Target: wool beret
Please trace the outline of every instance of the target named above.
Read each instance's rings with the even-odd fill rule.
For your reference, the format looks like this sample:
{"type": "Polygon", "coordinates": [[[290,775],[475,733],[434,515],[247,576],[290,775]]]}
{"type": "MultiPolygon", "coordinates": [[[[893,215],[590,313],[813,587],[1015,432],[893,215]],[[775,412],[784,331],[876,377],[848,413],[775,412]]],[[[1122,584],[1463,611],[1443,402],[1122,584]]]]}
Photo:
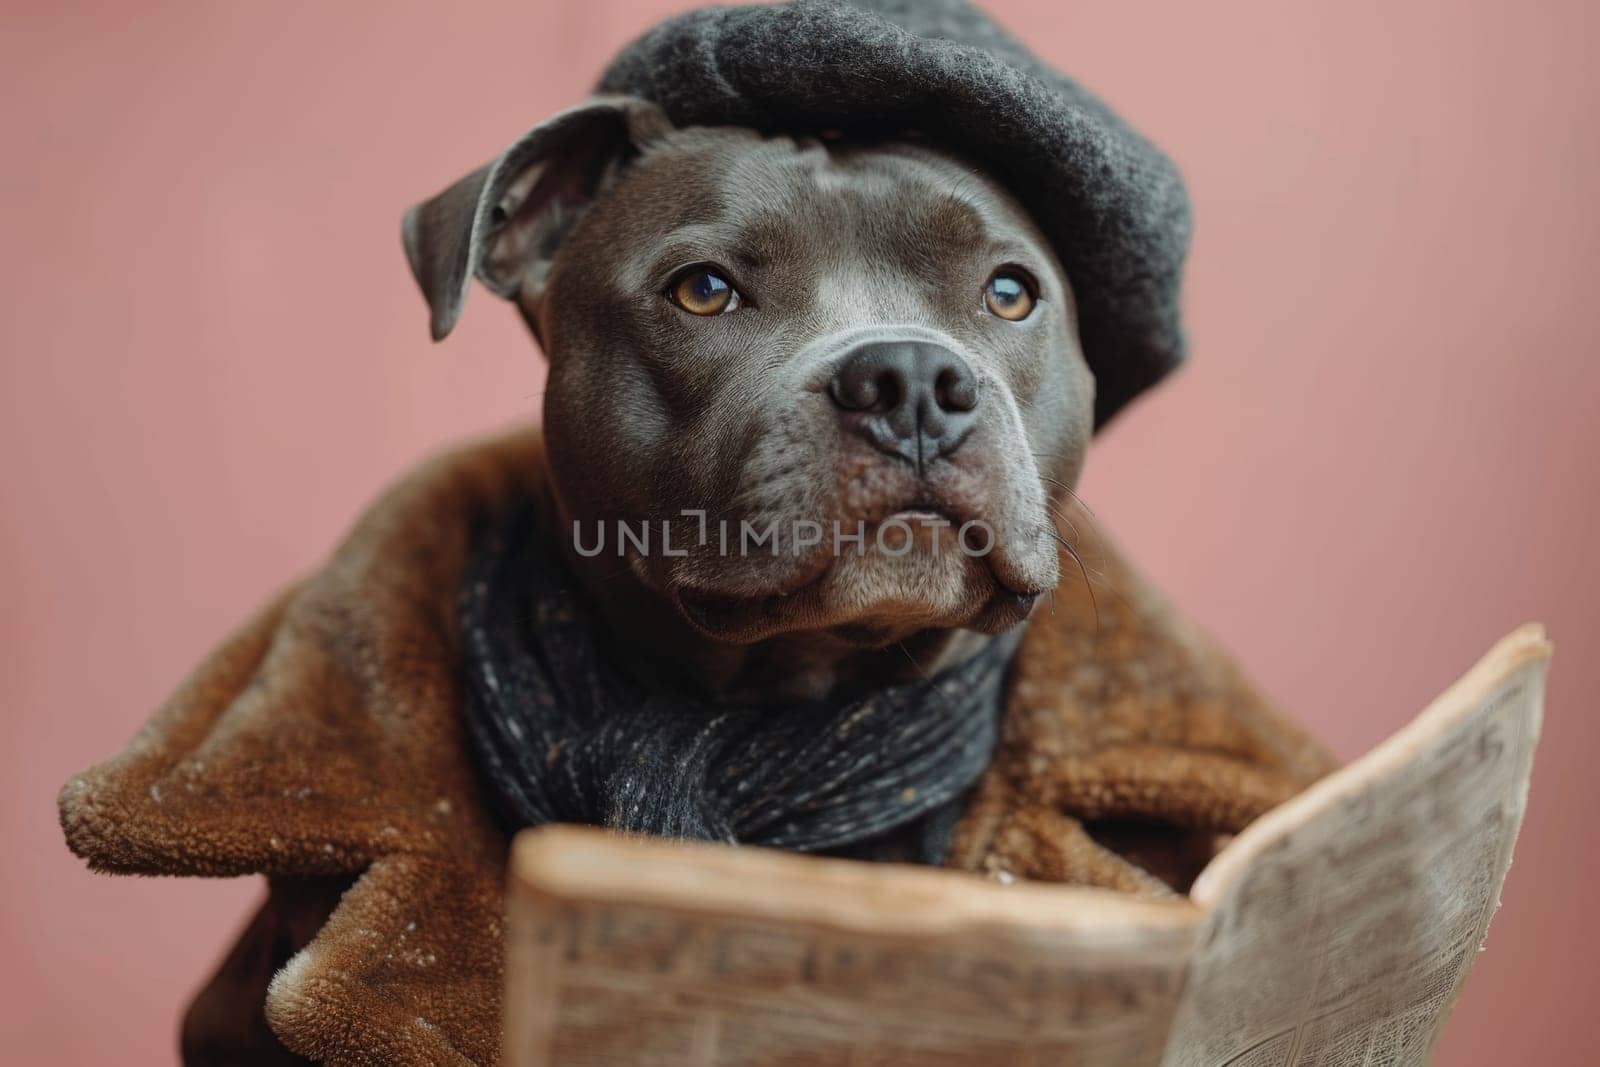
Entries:
{"type": "Polygon", "coordinates": [[[741,125],[778,133],[827,131],[916,136],[977,162],[1014,193],[1050,240],[1075,290],[1084,352],[1096,379],[1097,427],[1175,367],[1185,355],[1179,308],[1181,270],[1191,232],[1188,199],[1180,176],[1170,160],[1085,89],[1037,59],[988,16],[962,0],[794,0],[788,3],[704,8],[668,19],[625,47],[602,76],[598,91],[636,95],[655,102],[678,125],[741,125]]]}

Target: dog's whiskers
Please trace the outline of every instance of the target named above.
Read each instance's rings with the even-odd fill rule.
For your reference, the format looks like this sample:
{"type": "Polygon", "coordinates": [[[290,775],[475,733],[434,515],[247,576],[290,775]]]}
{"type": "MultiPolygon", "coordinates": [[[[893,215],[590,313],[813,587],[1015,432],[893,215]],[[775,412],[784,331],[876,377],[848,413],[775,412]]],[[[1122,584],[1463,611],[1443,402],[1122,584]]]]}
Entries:
{"type": "MultiPolygon", "coordinates": [[[[1094,587],[1095,583],[1081,557],[1073,546],[1066,541],[1055,529],[1046,526],[1046,530],[1059,547],[1067,553],[1077,566],[1090,599],[1095,621],[1095,631],[1097,638],[1100,631],[1100,620],[1098,610],[1098,601],[1094,587]]],[[[1053,589],[1052,591],[1052,612],[1054,610],[1053,589]]]]}
{"type": "Polygon", "coordinates": [[[896,646],[911,664],[918,674],[924,680],[929,680],[930,676],[922,666],[916,661],[914,657],[906,647],[903,641],[897,641],[896,646]]]}

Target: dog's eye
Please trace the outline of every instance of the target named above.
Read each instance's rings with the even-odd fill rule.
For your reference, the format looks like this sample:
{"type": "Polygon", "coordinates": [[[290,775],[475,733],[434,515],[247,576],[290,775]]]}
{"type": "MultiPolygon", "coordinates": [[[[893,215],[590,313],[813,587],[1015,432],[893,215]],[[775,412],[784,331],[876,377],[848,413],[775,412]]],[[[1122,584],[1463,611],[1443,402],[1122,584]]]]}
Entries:
{"type": "Polygon", "coordinates": [[[1035,291],[1030,280],[1017,270],[1004,269],[995,273],[985,287],[984,298],[985,305],[992,314],[1010,321],[1024,320],[1032,311],[1036,302],[1035,291]]]}
{"type": "Polygon", "coordinates": [[[729,281],[715,270],[707,267],[698,267],[690,270],[678,279],[669,290],[670,299],[679,307],[686,311],[699,316],[714,316],[735,310],[740,304],[739,294],[729,281]]]}

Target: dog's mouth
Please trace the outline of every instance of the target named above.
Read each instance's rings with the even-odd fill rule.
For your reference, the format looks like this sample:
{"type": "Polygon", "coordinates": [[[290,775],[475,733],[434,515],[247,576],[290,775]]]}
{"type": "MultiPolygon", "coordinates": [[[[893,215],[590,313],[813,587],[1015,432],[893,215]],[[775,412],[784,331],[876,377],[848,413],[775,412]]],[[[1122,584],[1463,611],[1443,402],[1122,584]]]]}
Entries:
{"type": "Polygon", "coordinates": [[[822,566],[810,568],[798,579],[772,592],[739,594],[698,589],[677,589],[675,595],[679,611],[691,625],[710,636],[731,639],[767,627],[792,628],[794,617],[815,610],[819,591],[832,569],[831,559],[822,558],[822,566]]]}
{"type": "Polygon", "coordinates": [[[884,516],[881,520],[868,524],[868,533],[875,533],[884,526],[893,523],[904,523],[914,525],[934,525],[959,529],[965,521],[961,515],[953,510],[933,501],[915,501],[884,516]]]}
{"type": "MultiPolygon", "coordinates": [[[[931,625],[965,628],[998,635],[1025,620],[1044,589],[1029,587],[987,553],[975,554],[965,540],[969,516],[936,500],[914,499],[886,509],[877,517],[850,528],[851,548],[841,553],[836,545],[823,544],[797,573],[772,590],[678,586],[671,591],[679,612],[690,625],[709,637],[735,643],[750,643],[787,632],[825,631],[846,644],[878,648],[931,625]],[[884,592],[894,608],[883,616],[849,603],[864,569],[905,567],[940,580],[944,604],[919,603],[924,588],[917,581],[889,582],[884,592]],[[856,544],[864,547],[860,555],[850,555],[856,544]],[[873,549],[884,555],[873,559],[873,549]]],[[[977,536],[977,545],[983,547],[984,535],[977,536]]]]}
{"type": "MultiPolygon", "coordinates": [[[[756,596],[722,596],[696,592],[679,592],[677,602],[680,613],[696,629],[710,637],[736,643],[751,643],[785,632],[813,629],[825,630],[845,644],[874,649],[904,638],[908,633],[928,628],[924,625],[904,626],[890,622],[856,621],[827,625],[820,598],[809,595],[824,584],[824,575],[796,592],[756,596]]],[[[1039,593],[1013,590],[996,582],[973,614],[959,622],[961,626],[985,634],[1000,634],[1025,621],[1037,603],[1039,593]]]]}

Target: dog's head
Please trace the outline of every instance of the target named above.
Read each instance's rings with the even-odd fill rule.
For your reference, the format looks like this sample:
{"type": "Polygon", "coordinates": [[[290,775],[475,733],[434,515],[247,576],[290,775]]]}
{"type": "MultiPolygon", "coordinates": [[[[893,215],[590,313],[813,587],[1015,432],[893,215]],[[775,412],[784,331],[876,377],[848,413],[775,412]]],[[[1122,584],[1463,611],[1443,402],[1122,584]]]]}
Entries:
{"type": "Polygon", "coordinates": [[[564,526],[616,571],[623,564],[702,633],[737,644],[800,631],[824,631],[856,644],[879,645],[927,628],[999,631],[1019,622],[1059,577],[1054,510],[1077,477],[1093,428],[1094,382],[1079,345],[1072,291],[1051,247],[1009,193],[971,164],[920,143],[772,137],[735,127],[676,129],[651,103],[605,96],[558,115],[523,136],[497,160],[406,215],[406,254],[429,302],[436,339],[453,328],[473,275],[518,306],[550,360],[543,426],[564,526]]]}

